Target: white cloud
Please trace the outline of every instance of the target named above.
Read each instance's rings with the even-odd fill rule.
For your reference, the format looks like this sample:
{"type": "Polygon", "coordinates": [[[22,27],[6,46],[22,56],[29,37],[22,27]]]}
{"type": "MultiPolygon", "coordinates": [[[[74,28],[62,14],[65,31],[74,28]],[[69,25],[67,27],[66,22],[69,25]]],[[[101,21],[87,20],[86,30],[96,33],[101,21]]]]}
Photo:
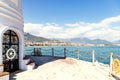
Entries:
{"type": "Polygon", "coordinates": [[[71,27],[77,27],[81,25],[78,23],[74,23],[76,24],[65,24],[66,26],[71,27]]]}
{"type": "Polygon", "coordinates": [[[103,39],[111,41],[116,40],[120,40],[120,16],[114,16],[116,17],[107,18],[97,23],[93,23],[81,22],[77,22],[73,24],[65,24],[63,28],[63,26],[59,26],[58,24],[53,23],[39,24],[25,23],[25,27],[24,28],[25,32],[28,32],[34,35],[50,38],[67,38],[82,37],[87,37],[93,39],[98,39],[96,38],[103,39]]]}
{"type": "Polygon", "coordinates": [[[56,36],[60,33],[62,33],[63,29],[57,25],[55,24],[45,23],[47,24],[35,24],[29,23],[25,23],[24,26],[24,31],[30,33],[34,35],[39,36],[50,38],[58,37],[56,36]]]}
{"type": "Polygon", "coordinates": [[[105,19],[100,22],[100,24],[104,26],[105,25],[110,25],[111,23],[120,22],[120,14],[119,16],[108,18],[105,19]]]}

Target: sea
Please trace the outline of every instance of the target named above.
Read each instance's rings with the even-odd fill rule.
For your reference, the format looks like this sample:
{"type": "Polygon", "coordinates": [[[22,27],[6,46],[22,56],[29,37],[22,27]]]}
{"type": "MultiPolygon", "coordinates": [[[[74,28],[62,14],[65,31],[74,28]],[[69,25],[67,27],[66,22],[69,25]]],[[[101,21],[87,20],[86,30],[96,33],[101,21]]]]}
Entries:
{"type": "Polygon", "coordinates": [[[113,53],[113,59],[118,58],[120,59],[120,46],[26,46],[25,49],[25,55],[34,55],[34,48],[35,48],[39,49],[42,55],[50,55],[54,54],[54,56],[59,57],[64,57],[64,53],[66,53],[66,57],[74,58],[86,61],[92,62],[92,54],[94,51],[94,55],[95,61],[106,64],[109,64],[110,62],[110,54],[113,53]]]}

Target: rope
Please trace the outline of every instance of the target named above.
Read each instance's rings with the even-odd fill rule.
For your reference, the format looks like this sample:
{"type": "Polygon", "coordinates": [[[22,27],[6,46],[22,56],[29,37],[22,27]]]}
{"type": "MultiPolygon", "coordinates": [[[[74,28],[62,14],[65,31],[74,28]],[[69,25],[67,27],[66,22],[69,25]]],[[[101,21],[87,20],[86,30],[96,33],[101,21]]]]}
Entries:
{"type": "Polygon", "coordinates": [[[31,49],[27,50],[24,51],[34,51],[31,49]]]}
{"type": "Polygon", "coordinates": [[[110,56],[101,55],[95,54],[95,58],[98,58],[102,60],[103,58],[105,60],[110,58],[110,56]]]}
{"type": "Polygon", "coordinates": [[[59,50],[54,49],[55,52],[63,52],[61,51],[65,52],[64,51],[63,49],[59,50]]]}
{"type": "Polygon", "coordinates": [[[116,58],[120,59],[120,56],[113,54],[113,58],[116,58]]]}
{"type": "Polygon", "coordinates": [[[44,49],[41,49],[41,51],[52,51],[52,49],[46,49],[48,50],[44,49]]]}
{"type": "Polygon", "coordinates": [[[92,61],[92,58],[84,57],[83,56],[79,58],[87,61],[92,61]]]}
{"type": "Polygon", "coordinates": [[[76,50],[72,51],[68,50],[65,50],[70,53],[74,53],[78,51],[76,50]]]}
{"type": "Polygon", "coordinates": [[[106,60],[104,59],[109,59],[109,56],[98,56],[98,58],[102,59],[106,60]]]}
{"type": "Polygon", "coordinates": [[[79,53],[91,54],[93,53],[91,52],[79,51],[79,53]]]}

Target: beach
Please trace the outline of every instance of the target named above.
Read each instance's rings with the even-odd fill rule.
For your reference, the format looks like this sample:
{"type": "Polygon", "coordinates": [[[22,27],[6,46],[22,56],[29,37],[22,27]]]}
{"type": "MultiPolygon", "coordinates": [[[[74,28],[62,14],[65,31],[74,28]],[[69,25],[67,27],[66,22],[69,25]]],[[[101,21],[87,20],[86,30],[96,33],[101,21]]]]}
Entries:
{"type": "Polygon", "coordinates": [[[15,74],[15,76],[13,78],[16,80],[116,80],[113,77],[109,76],[109,66],[107,65],[102,65],[101,63],[101,65],[97,63],[96,62],[94,66],[91,62],[86,62],[84,61],[71,58],[67,58],[65,59],[60,59],[46,63],[40,66],[33,70],[24,71],[20,73],[15,74]]]}

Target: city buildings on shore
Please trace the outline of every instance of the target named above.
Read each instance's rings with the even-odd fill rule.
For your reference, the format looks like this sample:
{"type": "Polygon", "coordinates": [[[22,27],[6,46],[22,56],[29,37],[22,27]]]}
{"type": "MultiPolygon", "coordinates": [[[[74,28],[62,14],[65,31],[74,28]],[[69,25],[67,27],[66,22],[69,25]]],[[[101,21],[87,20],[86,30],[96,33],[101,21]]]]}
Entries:
{"type": "Polygon", "coordinates": [[[25,42],[25,46],[120,46],[120,44],[91,44],[85,43],[87,44],[79,43],[75,43],[65,42],[51,41],[47,41],[43,42],[25,42]]]}

